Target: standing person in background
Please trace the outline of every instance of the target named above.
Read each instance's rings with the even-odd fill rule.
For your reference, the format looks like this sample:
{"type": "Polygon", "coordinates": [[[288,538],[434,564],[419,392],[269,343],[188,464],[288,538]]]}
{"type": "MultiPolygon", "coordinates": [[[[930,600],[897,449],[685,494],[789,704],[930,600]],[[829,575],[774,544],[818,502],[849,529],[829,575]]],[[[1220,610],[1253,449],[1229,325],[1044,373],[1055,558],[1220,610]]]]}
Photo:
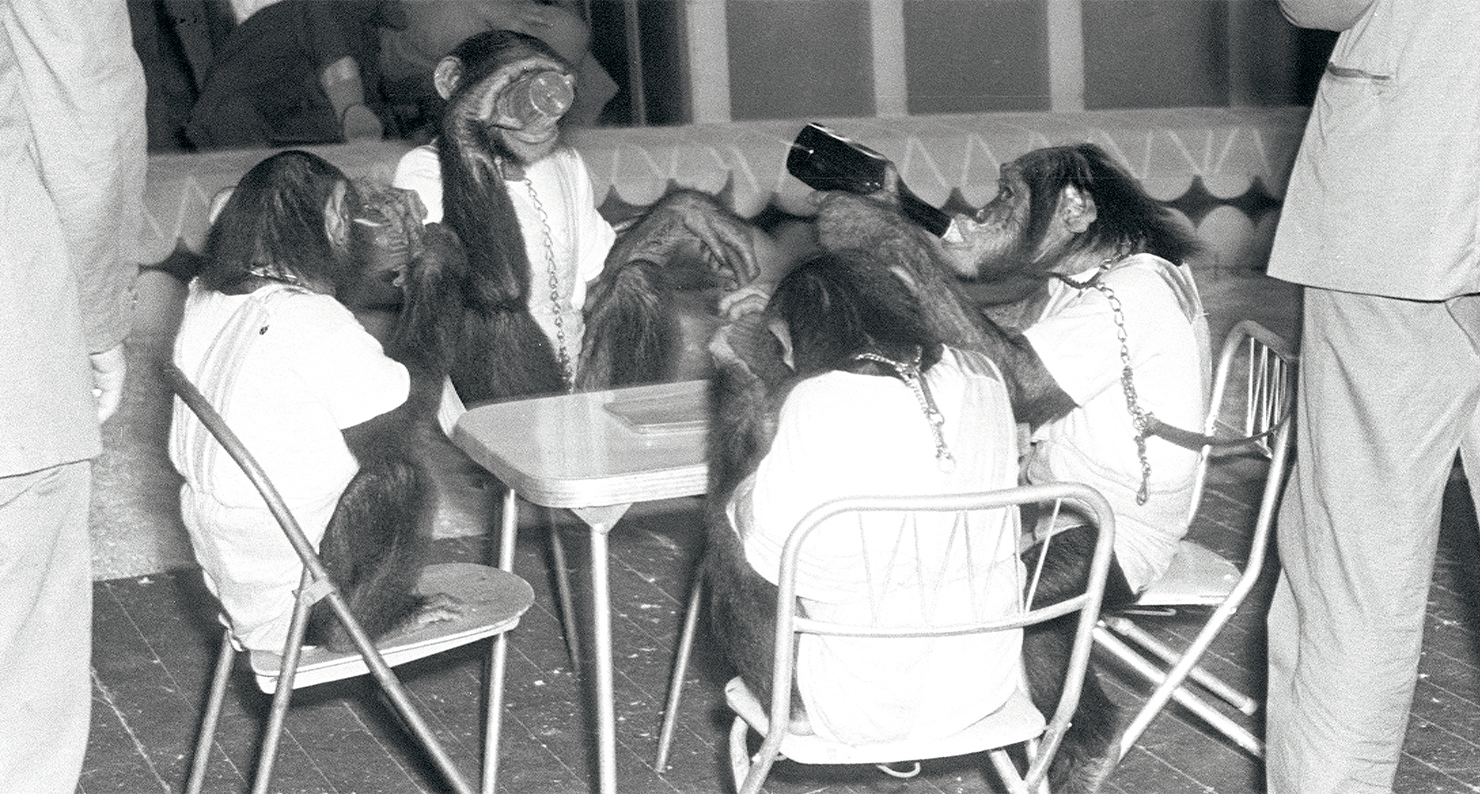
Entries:
{"type": "Polygon", "coordinates": [[[71,794],[76,789],[87,741],[90,717],[91,568],[88,523],[92,458],[101,452],[99,424],[119,406],[124,376],[123,340],[130,326],[134,268],[120,258],[137,229],[146,172],[143,71],[132,48],[125,0],[9,0],[0,6],[0,604],[0,792],[71,794]]]}
{"type": "Polygon", "coordinates": [[[1469,470],[1472,496],[1480,494],[1480,106],[1480,4],[1382,0],[1280,0],[1286,15],[1298,25],[1343,31],[1327,67],[1293,171],[1268,273],[1305,287],[1295,467],[1283,501],[1278,532],[1282,572],[1269,615],[1267,775],[1270,794],[1392,792],[1419,668],[1426,605],[1439,531],[1442,494],[1458,451],[1469,470]]]}
{"type": "Polygon", "coordinates": [[[258,148],[382,139],[385,125],[371,106],[379,106],[377,68],[380,27],[396,21],[391,0],[233,0],[238,23],[217,52],[184,132],[198,150],[250,147],[258,148]]]}

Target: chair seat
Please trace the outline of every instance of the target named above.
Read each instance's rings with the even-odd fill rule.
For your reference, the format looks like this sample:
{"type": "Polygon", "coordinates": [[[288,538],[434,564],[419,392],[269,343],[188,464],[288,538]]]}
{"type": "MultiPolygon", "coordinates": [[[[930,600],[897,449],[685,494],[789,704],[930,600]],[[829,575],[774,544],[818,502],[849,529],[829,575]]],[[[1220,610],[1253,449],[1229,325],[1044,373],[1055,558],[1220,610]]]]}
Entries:
{"type": "MultiPolygon", "coordinates": [[[[533,602],[533,588],[522,578],[493,567],[469,563],[442,563],[423,568],[416,591],[423,595],[445,593],[462,602],[463,613],[457,619],[429,624],[381,638],[376,644],[387,665],[393,667],[514,628],[533,602]]],[[[358,652],[336,653],[322,647],[304,645],[294,681],[295,689],[365,674],[369,669],[358,652]]],[[[250,663],[261,691],[271,694],[275,691],[282,658],[280,654],[253,649],[250,653],[250,663]]]]}
{"type": "Polygon", "coordinates": [[[1135,606],[1153,607],[1172,606],[1216,606],[1222,603],[1232,591],[1242,574],[1239,568],[1217,553],[1194,541],[1183,539],[1165,574],[1150,585],[1135,602],[1135,606]]]}
{"type": "MultiPolygon", "coordinates": [[[[905,740],[863,745],[844,744],[812,734],[788,734],[783,740],[779,751],[782,756],[804,764],[883,764],[958,756],[1023,742],[1041,736],[1046,724],[1043,715],[1032,703],[1024,688],[1019,685],[1001,708],[952,736],[923,740],[905,740]]],[[[768,704],[761,702],[740,678],[736,677],[727,683],[725,693],[730,708],[756,731],[764,735],[769,725],[768,704]]]]}

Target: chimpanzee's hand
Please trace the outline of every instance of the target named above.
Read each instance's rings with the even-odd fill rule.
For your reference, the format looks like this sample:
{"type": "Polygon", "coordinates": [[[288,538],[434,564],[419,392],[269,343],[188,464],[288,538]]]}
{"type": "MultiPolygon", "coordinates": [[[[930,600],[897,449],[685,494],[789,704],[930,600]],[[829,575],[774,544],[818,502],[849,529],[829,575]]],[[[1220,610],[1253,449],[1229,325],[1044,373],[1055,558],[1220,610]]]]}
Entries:
{"type": "Polygon", "coordinates": [[[696,237],[712,270],[731,279],[727,287],[734,289],[750,283],[760,273],[751,237],[751,225],[723,208],[710,197],[692,192],[685,192],[673,204],[673,210],[680,213],[684,227],[696,237]]]}
{"type": "Polygon", "coordinates": [[[396,282],[405,289],[410,289],[412,284],[424,283],[433,278],[460,278],[466,271],[466,251],[457,233],[444,223],[432,223],[423,227],[420,236],[420,253],[409,262],[405,274],[406,278],[396,282]]]}
{"type": "Polygon", "coordinates": [[[709,350],[717,368],[733,368],[746,372],[751,376],[770,382],[790,374],[790,367],[785,363],[784,354],[780,341],[771,331],[769,317],[760,311],[745,312],[736,319],[718,328],[710,339],[709,350]]]}
{"type": "Polygon", "coordinates": [[[400,290],[410,263],[422,254],[422,222],[426,211],[415,191],[372,184],[357,184],[360,202],[353,210],[352,224],[352,258],[361,273],[354,288],[340,298],[353,305],[368,306],[392,305],[400,301],[400,290]]]}
{"type": "Polygon", "coordinates": [[[676,260],[685,252],[696,248],[713,272],[725,279],[727,289],[734,289],[752,282],[759,272],[750,224],[722,207],[709,195],[694,190],[681,190],[666,195],[629,231],[619,240],[608,260],[608,265],[642,259],[665,265],[676,260]]]}
{"type": "Polygon", "coordinates": [[[745,286],[721,296],[718,301],[717,308],[720,316],[728,320],[737,320],[747,315],[762,312],[769,302],[770,297],[777,287],[777,283],[772,281],[755,281],[745,286]]]}
{"type": "Polygon", "coordinates": [[[396,282],[405,295],[392,342],[386,352],[401,362],[414,361],[437,372],[441,371],[457,352],[458,326],[462,317],[463,289],[467,271],[467,256],[459,237],[449,226],[433,222],[421,231],[421,252],[409,262],[403,274],[396,282]]]}

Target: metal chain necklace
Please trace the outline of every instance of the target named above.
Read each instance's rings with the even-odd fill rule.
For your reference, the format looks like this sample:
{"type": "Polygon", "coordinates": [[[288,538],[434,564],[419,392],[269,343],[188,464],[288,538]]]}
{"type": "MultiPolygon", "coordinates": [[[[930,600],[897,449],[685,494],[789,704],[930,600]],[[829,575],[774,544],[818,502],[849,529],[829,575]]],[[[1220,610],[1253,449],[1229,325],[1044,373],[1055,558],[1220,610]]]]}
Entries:
{"type": "Polygon", "coordinates": [[[1136,389],[1128,344],[1128,337],[1122,305],[1112,289],[1103,282],[1103,277],[1119,262],[1127,258],[1123,256],[1104,261],[1088,281],[1078,282],[1062,274],[1054,274],[1063,282],[1079,290],[1093,288],[1104,294],[1110,306],[1119,344],[1122,369],[1120,380],[1133,427],[1136,433],[1134,438],[1141,469],[1141,484],[1136,496],[1137,505],[1144,505],[1149,497],[1149,483],[1151,469],[1147,453],[1147,441],[1152,423],[1153,415],[1141,406],[1136,389]]]}
{"type": "Polygon", "coordinates": [[[950,473],[955,469],[955,460],[946,443],[943,432],[944,417],[939,411],[922,376],[919,366],[922,351],[916,348],[912,362],[900,362],[873,352],[861,352],[850,357],[855,361],[868,360],[884,365],[892,369],[897,377],[912,391],[931,427],[936,449],[937,465],[941,472],[950,473]]]}
{"type": "Polygon", "coordinates": [[[527,175],[522,179],[542,224],[542,239],[548,271],[549,295],[556,333],[556,352],[561,371],[561,376],[567,392],[572,391],[574,384],[574,373],[564,328],[558,265],[556,260],[553,234],[548,214],[542,203],[531,179],[527,175]]]}

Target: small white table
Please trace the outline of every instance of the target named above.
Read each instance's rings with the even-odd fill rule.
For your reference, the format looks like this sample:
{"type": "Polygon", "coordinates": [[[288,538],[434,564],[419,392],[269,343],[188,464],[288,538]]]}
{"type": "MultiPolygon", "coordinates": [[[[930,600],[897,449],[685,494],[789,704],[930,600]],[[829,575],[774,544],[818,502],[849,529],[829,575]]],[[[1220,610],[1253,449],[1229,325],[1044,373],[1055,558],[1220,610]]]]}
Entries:
{"type": "Polygon", "coordinates": [[[706,491],[707,381],[689,381],[502,402],[471,409],[457,421],[452,441],[508,486],[502,517],[503,543],[511,544],[517,530],[517,495],[536,505],[568,509],[590,527],[591,573],[600,793],[616,794],[615,737],[608,546],[608,533],[633,503],[702,494],[706,491]]]}

